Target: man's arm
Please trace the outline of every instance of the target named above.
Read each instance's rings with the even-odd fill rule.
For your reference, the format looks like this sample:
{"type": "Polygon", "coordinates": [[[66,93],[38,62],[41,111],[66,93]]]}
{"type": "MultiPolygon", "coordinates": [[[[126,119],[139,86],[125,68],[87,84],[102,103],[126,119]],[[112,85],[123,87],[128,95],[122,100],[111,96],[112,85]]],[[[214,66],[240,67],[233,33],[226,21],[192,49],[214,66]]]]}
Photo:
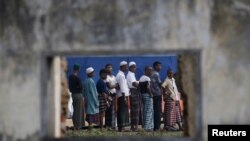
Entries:
{"type": "Polygon", "coordinates": [[[124,101],[127,106],[128,102],[128,99],[125,95],[125,89],[124,85],[127,85],[125,83],[127,82],[123,80],[126,80],[126,78],[122,76],[121,75],[119,79],[117,80],[120,80],[116,82],[118,82],[121,93],[124,98],[124,101]]]}
{"type": "Polygon", "coordinates": [[[162,84],[162,82],[159,75],[156,75],[156,81],[159,85],[160,87],[162,84]]]}
{"type": "Polygon", "coordinates": [[[82,82],[80,78],[78,76],[77,81],[77,85],[80,91],[82,92],[83,90],[82,82]]]}
{"type": "Polygon", "coordinates": [[[98,85],[94,83],[96,82],[92,81],[90,81],[90,84],[88,86],[90,87],[88,88],[90,93],[94,95],[96,95],[98,96],[94,98],[94,102],[96,107],[99,107],[98,93],[97,88],[96,86],[98,85]]]}
{"type": "Polygon", "coordinates": [[[119,84],[120,89],[121,93],[125,96],[125,89],[124,87],[125,83],[124,85],[125,81],[124,82],[125,78],[125,77],[120,76],[118,84],[119,84]]]}
{"type": "Polygon", "coordinates": [[[110,82],[106,82],[107,87],[110,89],[116,88],[118,86],[116,85],[112,85],[110,82]]]}
{"type": "Polygon", "coordinates": [[[136,87],[137,88],[139,84],[138,85],[138,81],[136,81],[136,79],[135,75],[131,75],[130,80],[131,83],[132,81],[132,86],[136,87]]]}
{"type": "Polygon", "coordinates": [[[161,87],[165,89],[168,85],[167,83],[167,79],[165,79],[161,86],[161,87]]]}
{"type": "Polygon", "coordinates": [[[106,82],[107,87],[110,89],[112,89],[112,85],[108,82],[106,82]]]}
{"type": "Polygon", "coordinates": [[[72,88],[73,90],[72,83],[72,78],[71,75],[68,79],[68,83],[70,92],[72,93],[72,88]]]}
{"type": "Polygon", "coordinates": [[[164,91],[162,87],[162,82],[160,78],[160,75],[157,75],[156,81],[160,89],[162,95],[163,93],[164,95],[164,91]]]}
{"type": "Polygon", "coordinates": [[[165,80],[161,86],[162,86],[163,91],[163,95],[168,95],[172,93],[168,90],[168,86],[169,84],[167,80],[165,80]]]}
{"type": "Polygon", "coordinates": [[[150,80],[151,86],[151,92],[155,94],[157,94],[158,93],[156,89],[158,89],[154,87],[156,87],[155,84],[159,85],[158,84],[157,79],[157,75],[155,74],[154,73],[151,77],[151,82],[150,80]]]}
{"type": "Polygon", "coordinates": [[[139,85],[140,84],[136,81],[135,80],[132,84],[133,86],[137,88],[139,85]]]}
{"type": "Polygon", "coordinates": [[[149,91],[149,96],[152,97],[153,97],[152,91],[151,90],[150,81],[148,81],[147,87],[148,93],[149,91]]]}

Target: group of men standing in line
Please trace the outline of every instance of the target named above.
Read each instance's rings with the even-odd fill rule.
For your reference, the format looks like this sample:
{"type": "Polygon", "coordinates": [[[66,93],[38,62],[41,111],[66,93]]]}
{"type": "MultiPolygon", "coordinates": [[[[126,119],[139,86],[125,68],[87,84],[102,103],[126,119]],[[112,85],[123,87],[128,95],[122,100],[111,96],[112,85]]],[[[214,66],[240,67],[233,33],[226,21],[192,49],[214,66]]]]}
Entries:
{"type": "Polygon", "coordinates": [[[137,81],[135,76],[136,66],[136,62],[129,62],[123,61],[119,64],[120,68],[116,76],[112,74],[112,64],[106,64],[104,68],[100,70],[99,75],[100,79],[95,83],[93,79],[95,73],[94,68],[90,67],[86,69],[87,78],[84,80],[83,85],[79,76],[80,66],[75,64],[73,68],[73,73],[69,77],[69,88],[72,95],[74,112],[72,118],[75,130],[81,129],[84,119],[82,111],[83,105],[83,96],[85,103],[86,120],[89,125],[89,129],[92,129],[93,123],[99,125],[101,129],[104,127],[103,121],[105,117],[105,126],[111,129],[116,130],[116,122],[117,120],[118,131],[124,131],[124,128],[129,120],[128,103],[130,100],[130,117],[131,121],[130,123],[132,131],[138,131],[139,120],[140,116],[140,109],[142,108],[143,113],[141,117],[142,119],[142,126],[145,131],[156,131],[160,130],[162,109],[162,94],[165,102],[164,113],[164,128],[169,131],[183,130],[180,106],[179,102],[180,98],[173,76],[173,72],[170,68],[167,72],[167,77],[164,82],[161,81],[159,73],[161,69],[161,63],[157,61],[153,63],[153,68],[149,66],[145,66],[144,74],[137,81]],[[129,67],[129,70],[126,77],[125,74],[129,67]],[[118,106],[116,114],[116,105],[118,106]],[[116,97],[117,98],[117,105],[116,103],[116,97]],[[178,130],[176,127],[178,125],[178,130]]]}

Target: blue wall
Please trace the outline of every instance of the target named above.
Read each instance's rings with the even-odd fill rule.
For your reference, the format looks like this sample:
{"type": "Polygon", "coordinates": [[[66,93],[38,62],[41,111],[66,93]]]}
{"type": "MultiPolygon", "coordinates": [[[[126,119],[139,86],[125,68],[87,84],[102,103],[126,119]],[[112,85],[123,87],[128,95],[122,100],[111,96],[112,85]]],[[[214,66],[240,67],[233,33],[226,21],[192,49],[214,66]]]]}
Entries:
{"type": "Polygon", "coordinates": [[[85,72],[86,68],[92,66],[95,70],[95,77],[93,78],[96,82],[99,78],[99,71],[100,69],[105,67],[105,65],[109,63],[113,65],[113,75],[116,75],[119,69],[119,65],[121,61],[126,61],[128,62],[132,61],[136,62],[137,66],[136,76],[138,80],[143,74],[145,66],[148,65],[152,66],[154,61],[160,61],[162,64],[162,69],[160,73],[161,78],[163,81],[166,77],[166,72],[168,68],[172,68],[175,73],[177,70],[177,56],[175,55],[165,55],[157,56],[155,55],[151,56],[147,56],[143,55],[145,56],[94,56],[90,57],[72,56],[67,57],[68,65],[68,69],[67,76],[68,76],[73,73],[72,72],[73,65],[76,63],[80,65],[80,76],[82,80],[82,81],[86,78],[86,74],[85,72]]]}

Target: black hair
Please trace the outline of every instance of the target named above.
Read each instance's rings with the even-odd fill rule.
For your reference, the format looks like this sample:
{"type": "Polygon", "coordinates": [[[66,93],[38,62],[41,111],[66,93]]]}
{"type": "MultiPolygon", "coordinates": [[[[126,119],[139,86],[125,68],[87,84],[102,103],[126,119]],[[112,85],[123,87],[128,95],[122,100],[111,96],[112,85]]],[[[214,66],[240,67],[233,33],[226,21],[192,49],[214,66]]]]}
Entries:
{"type": "Polygon", "coordinates": [[[144,70],[145,72],[152,66],[147,65],[144,70]]]}
{"type": "Polygon", "coordinates": [[[167,71],[167,75],[168,74],[172,71],[173,71],[170,67],[167,71]]]}
{"type": "Polygon", "coordinates": [[[112,66],[112,64],[106,64],[105,67],[106,69],[108,66],[112,66]]]}
{"type": "Polygon", "coordinates": [[[107,73],[107,70],[105,69],[101,69],[99,73],[99,75],[104,74],[102,73],[107,73]]]}
{"type": "Polygon", "coordinates": [[[153,66],[155,69],[157,65],[161,65],[161,62],[157,61],[156,60],[153,64],[153,66]]]}

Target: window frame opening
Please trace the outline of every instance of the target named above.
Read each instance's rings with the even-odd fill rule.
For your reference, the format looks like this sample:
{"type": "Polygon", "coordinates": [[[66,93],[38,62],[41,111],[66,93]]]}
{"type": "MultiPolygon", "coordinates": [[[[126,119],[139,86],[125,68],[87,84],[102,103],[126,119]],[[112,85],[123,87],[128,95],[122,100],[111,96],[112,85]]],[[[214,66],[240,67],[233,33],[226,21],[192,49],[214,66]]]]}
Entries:
{"type": "Polygon", "coordinates": [[[58,123],[55,119],[50,119],[55,115],[59,116],[50,109],[55,109],[56,105],[51,99],[51,92],[55,93],[54,85],[53,83],[55,78],[53,70],[55,71],[56,59],[67,56],[99,56],[112,55],[116,56],[123,55],[141,55],[139,56],[148,55],[169,55],[173,54],[178,56],[178,72],[182,72],[181,79],[185,79],[184,72],[187,76],[191,71],[193,79],[189,81],[192,84],[188,84],[193,88],[191,90],[194,92],[193,97],[189,100],[192,94],[191,92],[184,92],[190,89],[184,88],[188,86],[186,86],[187,80],[183,80],[181,83],[181,93],[184,93],[184,98],[186,98],[184,105],[184,116],[188,116],[184,122],[186,130],[184,130],[184,136],[179,138],[166,137],[152,138],[145,138],[141,137],[135,139],[144,140],[152,140],[181,141],[198,141],[202,140],[202,107],[201,68],[201,50],[196,49],[184,50],[150,50],[116,50],[112,51],[102,50],[95,50],[71,51],[67,51],[43,52],[41,56],[41,94],[40,98],[41,108],[41,130],[40,134],[42,140],[71,140],[71,141],[84,139],[97,140],[110,140],[108,139],[131,140],[135,137],[127,137],[129,138],[121,137],[112,138],[108,137],[103,138],[93,137],[69,138],[59,137],[58,132],[59,128],[58,123]],[[52,127],[53,129],[49,129],[52,127]],[[192,128],[192,134],[191,131],[192,128]]]}

